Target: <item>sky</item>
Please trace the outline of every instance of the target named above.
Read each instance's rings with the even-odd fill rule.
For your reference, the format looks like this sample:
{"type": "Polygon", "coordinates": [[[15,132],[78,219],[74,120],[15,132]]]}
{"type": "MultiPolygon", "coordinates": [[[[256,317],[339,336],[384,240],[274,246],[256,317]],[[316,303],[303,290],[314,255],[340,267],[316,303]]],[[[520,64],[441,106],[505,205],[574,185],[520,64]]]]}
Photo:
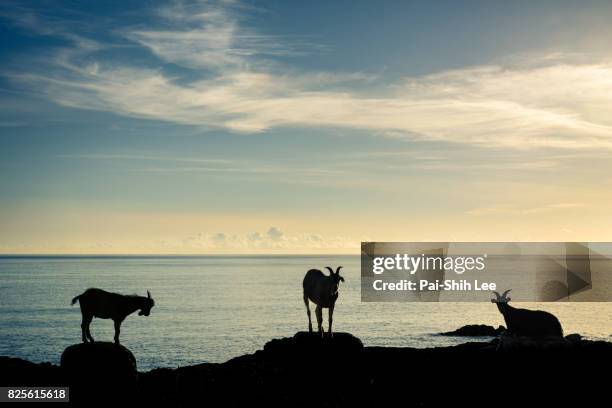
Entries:
{"type": "Polygon", "coordinates": [[[612,113],[612,2],[364,1],[225,1],[167,2],[139,1],[79,2],[41,1],[2,2],[0,10],[0,253],[358,253],[360,241],[608,241],[612,239],[612,113]]]}

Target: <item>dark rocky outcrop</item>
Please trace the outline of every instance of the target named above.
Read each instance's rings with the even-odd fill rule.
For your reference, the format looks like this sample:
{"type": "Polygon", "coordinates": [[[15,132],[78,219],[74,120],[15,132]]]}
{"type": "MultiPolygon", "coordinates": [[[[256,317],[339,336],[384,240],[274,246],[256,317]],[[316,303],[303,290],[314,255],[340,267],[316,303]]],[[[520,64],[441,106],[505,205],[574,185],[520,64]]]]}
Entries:
{"type": "Polygon", "coordinates": [[[60,365],[66,382],[71,388],[71,401],[91,401],[94,395],[96,401],[124,401],[134,398],[136,394],[138,374],[135,357],[126,347],[107,342],[97,342],[93,343],[83,343],[70,346],[62,353],[60,365]]]}
{"type": "Polygon", "coordinates": [[[511,351],[515,350],[519,351],[536,350],[544,350],[569,349],[576,345],[565,338],[557,336],[540,336],[536,337],[516,336],[506,332],[498,338],[496,343],[497,345],[496,349],[499,351],[511,351]]]}
{"type": "Polygon", "coordinates": [[[109,345],[78,345],[66,350],[62,359],[62,368],[49,365],[38,365],[15,359],[0,358],[0,374],[10,371],[13,378],[37,378],[29,384],[44,383],[52,378],[65,378],[71,382],[71,396],[76,392],[79,397],[73,404],[86,406],[100,402],[102,396],[112,395],[115,402],[124,402],[136,397],[137,405],[174,406],[261,406],[284,407],[434,406],[447,405],[483,406],[498,405],[530,405],[577,404],[581,406],[598,405],[608,397],[608,377],[596,368],[612,365],[612,343],[583,340],[575,334],[563,339],[564,347],[547,346],[543,341],[536,347],[532,347],[538,340],[507,337],[514,347],[498,351],[499,339],[488,342],[470,342],[456,346],[421,349],[380,347],[364,347],[359,339],[347,333],[337,333],[330,339],[307,333],[298,333],[292,337],[272,340],[256,353],[238,357],[221,364],[202,364],[174,369],[157,369],[135,375],[135,364],[129,350],[109,345]],[[113,378],[99,377],[103,373],[113,378]]]}
{"type": "Polygon", "coordinates": [[[64,385],[65,381],[62,370],[58,366],[47,363],[38,364],[16,358],[6,357],[0,357],[0,386],[33,386],[42,384],[52,386],[57,386],[64,385]]]}
{"type": "Polygon", "coordinates": [[[292,338],[276,339],[269,341],[264,347],[264,352],[284,358],[288,355],[294,355],[302,358],[306,355],[317,354],[332,355],[338,358],[350,356],[363,351],[364,347],[362,341],[351,334],[342,332],[334,333],[332,339],[326,336],[322,337],[318,333],[302,332],[298,332],[292,338]]]}
{"type": "Polygon", "coordinates": [[[507,329],[505,327],[500,325],[497,329],[492,326],[480,324],[474,324],[472,325],[466,325],[459,328],[453,331],[440,333],[440,335],[447,336],[472,337],[494,337],[499,335],[507,329]]]}

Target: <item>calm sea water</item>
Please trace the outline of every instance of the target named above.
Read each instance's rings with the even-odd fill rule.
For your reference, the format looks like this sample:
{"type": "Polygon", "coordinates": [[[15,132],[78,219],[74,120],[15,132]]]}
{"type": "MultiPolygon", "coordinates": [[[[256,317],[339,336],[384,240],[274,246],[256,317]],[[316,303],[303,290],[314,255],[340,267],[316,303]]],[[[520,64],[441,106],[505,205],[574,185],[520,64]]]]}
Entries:
{"type": "MultiPolygon", "coordinates": [[[[360,260],[358,256],[210,256],[188,257],[110,257],[0,257],[0,355],[19,357],[37,362],[48,361],[57,363],[64,348],[80,341],[80,313],[78,305],[70,306],[70,299],[90,286],[130,294],[145,294],[149,289],[157,303],[149,317],[130,315],[122,325],[121,342],[135,353],[140,371],[160,367],[173,367],[204,362],[219,362],[260,349],[269,339],[289,336],[307,328],[307,319],[302,299],[301,281],[307,269],[343,265],[344,282],[334,316],[334,330],[351,332],[370,346],[399,346],[426,347],[460,343],[466,339],[437,336],[439,332],[452,330],[464,324],[480,323],[498,325],[504,322],[493,304],[481,303],[361,303],[360,298],[360,260]]],[[[612,341],[612,303],[547,303],[539,305],[520,304],[554,312],[560,319],[567,334],[577,332],[592,338],[612,341]]],[[[95,340],[112,341],[113,331],[112,321],[95,318],[91,328],[95,340]]]]}

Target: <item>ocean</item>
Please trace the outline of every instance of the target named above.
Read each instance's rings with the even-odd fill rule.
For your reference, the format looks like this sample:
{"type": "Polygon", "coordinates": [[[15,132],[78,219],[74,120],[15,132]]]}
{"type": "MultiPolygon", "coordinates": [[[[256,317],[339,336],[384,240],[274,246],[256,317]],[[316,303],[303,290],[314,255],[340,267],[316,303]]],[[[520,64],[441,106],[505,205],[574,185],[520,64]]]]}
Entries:
{"type": "MultiPolygon", "coordinates": [[[[344,277],[334,315],[334,330],[349,332],[362,339],[366,346],[427,347],[457,344],[467,339],[440,336],[436,333],[453,330],[465,324],[503,325],[503,318],[492,303],[362,303],[360,299],[360,256],[14,256],[0,257],[0,355],[23,358],[32,361],[58,363],[62,351],[68,346],[81,341],[79,305],[70,306],[70,300],[91,286],[122,293],[145,295],[149,289],[156,303],[149,318],[131,314],[122,325],[121,342],[135,354],[139,370],[144,371],[158,367],[174,367],[209,362],[219,362],[260,349],[271,339],[290,336],[307,328],[307,318],[302,298],[302,279],[307,269],[343,266],[341,273],[344,277]]],[[[558,315],[566,333],[579,333],[589,338],[612,341],[612,303],[553,303],[537,304],[521,303],[521,307],[532,307],[550,311],[558,315]]],[[[113,325],[111,320],[94,319],[91,328],[93,337],[100,341],[113,341],[113,325]]]]}

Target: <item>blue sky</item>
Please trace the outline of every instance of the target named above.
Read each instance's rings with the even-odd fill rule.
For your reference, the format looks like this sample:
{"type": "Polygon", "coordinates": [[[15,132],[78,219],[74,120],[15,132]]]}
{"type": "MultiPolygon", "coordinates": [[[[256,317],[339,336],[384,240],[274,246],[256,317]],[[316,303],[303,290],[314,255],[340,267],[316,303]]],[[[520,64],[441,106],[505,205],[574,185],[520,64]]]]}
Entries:
{"type": "Polygon", "coordinates": [[[301,2],[274,1],[256,2],[82,2],[7,2],[0,7],[1,29],[0,109],[0,252],[353,252],[361,240],[609,240],[610,154],[612,147],[612,65],[610,51],[612,5],[608,2],[301,2]]]}

